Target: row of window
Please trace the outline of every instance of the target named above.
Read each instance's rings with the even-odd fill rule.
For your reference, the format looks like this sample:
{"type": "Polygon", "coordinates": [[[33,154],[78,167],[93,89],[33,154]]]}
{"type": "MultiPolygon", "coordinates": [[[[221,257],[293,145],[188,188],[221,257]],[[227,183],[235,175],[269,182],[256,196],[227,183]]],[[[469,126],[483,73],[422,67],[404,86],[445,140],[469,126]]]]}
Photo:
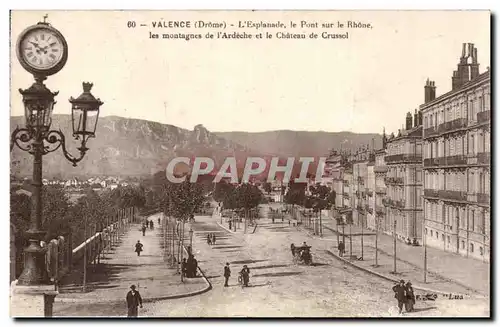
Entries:
{"type": "Polygon", "coordinates": [[[422,154],[422,145],[419,139],[417,142],[408,140],[404,140],[404,141],[393,143],[389,143],[387,146],[387,155],[402,155],[400,154],[407,155],[417,155],[417,156],[422,154]]]}
{"type": "Polygon", "coordinates": [[[490,132],[488,131],[476,130],[478,131],[470,131],[464,136],[458,136],[450,138],[442,138],[430,142],[428,141],[424,142],[424,159],[431,158],[438,158],[448,156],[452,156],[470,154],[474,155],[478,153],[486,152],[490,152],[490,132]]]}
{"type": "Polygon", "coordinates": [[[468,207],[468,210],[463,207],[459,207],[431,202],[426,202],[424,214],[426,219],[431,221],[440,222],[448,226],[452,226],[452,229],[457,230],[458,228],[484,234],[490,231],[485,228],[489,226],[490,220],[489,212],[481,208],[468,207]]]}
{"type": "MultiPolygon", "coordinates": [[[[440,236],[439,232],[434,233],[433,230],[430,230],[430,237],[434,237],[439,240],[439,236],[440,236]]],[[[472,253],[474,253],[474,244],[472,243],[470,243],[469,251],[472,253]]],[[[464,251],[465,249],[466,244],[464,240],[461,241],[461,246],[464,251]]],[[[480,245],[479,250],[480,255],[484,255],[484,250],[482,246],[481,247],[480,245]]],[[[451,244],[451,239],[450,235],[447,235],[447,243],[450,244],[451,244]]],[[[445,235],[443,232],[441,235],[441,239],[444,243],[445,239],[445,235]]],[[[429,229],[425,228],[425,234],[428,235],[428,230],[429,229]]]]}
{"type": "Polygon", "coordinates": [[[442,190],[446,190],[463,192],[489,194],[490,192],[490,172],[487,170],[483,170],[479,169],[475,170],[470,169],[466,172],[441,170],[437,172],[424,171],[424,189],[442,190]]]}
{"type": "Polygon", "coordinates": [[[490,103],[489,84],[487,88],[483,89],[483,93],[476,97],[463,98],[462,100],[457,99],[450,104],[444,104],[430,110],[423,115],[423,119],[424,129],[432,127],[436,127],[443,123],[452,121],[456,119],[464,118],[470,121],[476,121],[477,113],[490,110],[490,103]]]}

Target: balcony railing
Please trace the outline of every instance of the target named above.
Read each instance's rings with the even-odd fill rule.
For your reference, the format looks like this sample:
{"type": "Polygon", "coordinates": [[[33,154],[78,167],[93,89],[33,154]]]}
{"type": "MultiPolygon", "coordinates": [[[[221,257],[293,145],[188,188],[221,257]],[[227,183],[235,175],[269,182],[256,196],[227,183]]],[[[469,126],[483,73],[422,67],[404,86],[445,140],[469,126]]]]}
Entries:
{"type": "Polygon", "coordinates": [[[388,198],[384,198],[382,201],[382,204],[383,202],[384,206],[389,207],[404,208],[405,206],[405,204],[403,200],[393,200],[388,198]]]}
{"type": "Polygon", "coordinates": [[[401,177],[387,177],[384,179],[386,184],[403,184],[403,178],[401,177]]]}
{"type": "Polygon", "coordinates": [[[477,115],[477,119],[478,123],[480,123],[489,122],[491,119],[491,111],[489,110],[485,111],[483,111],[478,113],[477,115]]]}
{"type": "Polygon", "coordinates": [[[400,154],[396,155],[391,155],[385,156],[385,161],[386,163],[403,162],[421,162],[422,160],[422,155],[412,154],[400,154]]]}
{"type": "Polygon", "coordinates": [[[376,211],[377,215],[385,215],[385,208],[381,206],[376,206],[376,211]]]}
{"type": "Polygon", "coordinates": [[[463,165],[467,165],[467,157],[463,155],[454,155],[456,156],[451,156],[434,158],[430,158],[424,159],[424,167],[441,166],[450,166],[463,165]]]}
{"type": "Polygon", "coordinates": [[[426,129],[424,129],[424,138],[429,137],[436,135],[438,135],[438,132],[436,128],[434,127],[430,127],[426,129]]]}
{"type": "Polygon", "coordinates": [[[477,195],[477,199],[478,203],[485,204],[490,204],[490,194],[478,193],[477,195]]]}
{"type": "Polygon", "coordinates": [[[388,167],[384,165],[382,166],[374,166],[374,172],[377,173],[386,173],[388,171],[388,167]]]}
{"type": "Polygon", "coordinates": [[[438,198],[439,196],[438,190],[430,189],[424,189],[424,196],[429,197],[434,197],[438,198]]]}
{"type": "Polygon", "coordinates": [[[405,205],[404,201],[400,200],[401,201],[394,201],[394,205],[395,207],[404,208],[405,206],[405,205]]]}
{"type": "Polygon", "coordinates": [[[448,133],[463,128],[467,126],[467,120],[464,118],[460,118],[438,125],[438,134],[448,133]]]}
{"type": "Polygon", "coordinates": [[[482,152],[477,154],[478,162],[478,163],[483,164],[485,164],[489,165],[491,161],[491,153],[489,152],[482,152]]]}
{"type": "Polygon", "coordinates": [[[439,190],[438,192],[439,198],[446,199],[456,200],[461,201],[467,201],[467,193],[465,192],[457,191],[443,190],[439,190]]]}

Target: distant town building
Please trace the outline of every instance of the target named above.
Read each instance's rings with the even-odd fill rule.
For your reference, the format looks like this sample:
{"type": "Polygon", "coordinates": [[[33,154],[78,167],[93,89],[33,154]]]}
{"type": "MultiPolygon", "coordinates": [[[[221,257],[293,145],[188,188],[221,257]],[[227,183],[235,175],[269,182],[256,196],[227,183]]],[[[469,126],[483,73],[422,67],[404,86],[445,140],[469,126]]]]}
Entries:
{"type": "Polygon", "coordinates": [[[386,208],[386,215],[389,222],[392,222],[392,229],[398,238],[421,241],[423,221],[422,208],[422,114],[415,110],[414,116],[409,112],[407,113],[405,127],[403,130],[399,130],[397,135],[392,134],[390,138],[386,140],[386,155],[384,159],[388,169],[385,179],[385,183],[387,191],[383,203],[386,208]]]}
{"type": "Polygon", "coordinates": [[[479,75],[479,64],[477,60],[477,50],[473,44],[463,44],[462,52],[457,69],[452,76],[452,90],[436,98],[436,85],[430,80],[425,86],[425,103],[420,106],[424,122],[423,138],[424,142],[424,206],[426,245],[486,261],[490,261],[490,181],[491,177],[490,164],[491,155],[490,148],[491,129],[490,74],[489,70],[479,75]]]}

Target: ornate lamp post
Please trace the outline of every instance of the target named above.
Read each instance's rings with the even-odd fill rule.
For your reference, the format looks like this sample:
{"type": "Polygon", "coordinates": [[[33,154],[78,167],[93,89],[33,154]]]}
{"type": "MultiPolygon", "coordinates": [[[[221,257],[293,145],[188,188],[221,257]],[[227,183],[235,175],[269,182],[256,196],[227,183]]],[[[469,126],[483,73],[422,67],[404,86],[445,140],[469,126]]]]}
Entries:
{"type": "Polygon", "coordinates": [[[193,232],[192,228],[191,226],[189,231],[190,241],[190,247],[192,250],[192,246],[193,232]]]}
{"type": "Polygon", "coordinates": [[[50,130],[52,113],[55,103],[54,98],[59,92],[52,92],[42,83],[46,78],[62,69],[67,59],[67,44],[61,33],[44,21],[29,27],[19,37],[17,47],[17,56],[23,68],[34,75],[35,81],[32,86],[25,90],[19,90],[23,98],[25,113],[25,127],[15,129],[11,136],[11,152],[15,144],[22,150],[30,153],[34,157],[32,185],[33,189],[30,227],[26,234],[29,238],[29,245],[25,250],[25,262],[24,269],[18,280],[18,285],[42,285],[47,283],[47,277],[45,265],[45,250],[39,245],[45,234],[41,229],[42,223],[42,156],[61,148],[64,155],[74,166],[83,159],[87,150],[86,144],[89,138],[94,137],[100,106],[104,103],[94,97],[90,92],[92,83],[83,83],[84,92],[76,99],[69,100],[72,105],[73,135],[76,140],[80,140],[79,157],[74,157],[67,151],[65,137],[61,130],[50,130]]]}

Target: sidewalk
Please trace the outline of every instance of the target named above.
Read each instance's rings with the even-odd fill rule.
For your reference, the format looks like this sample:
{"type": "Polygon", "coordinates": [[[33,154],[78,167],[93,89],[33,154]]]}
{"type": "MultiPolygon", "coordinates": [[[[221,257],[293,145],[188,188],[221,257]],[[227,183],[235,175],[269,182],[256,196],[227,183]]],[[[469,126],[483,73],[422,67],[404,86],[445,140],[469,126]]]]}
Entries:
{"type": "MultiPolygon", "coordinates": [[[[449,291],[472,293],[477,293],[488,296],[490,287],[489,264],[475,259],[463,257],[458,255],[433,248],[427,246],[427,284],[423,280],[424,258],[424,248],[420,246],[412,246],[398,240],[396,244],[396,274],[393,274],[394,266],[394,238],[380,232],[378,236],[378,251],[379,267],[374,267],[375,261],[375,233],[366,231],[363,237],[364,248],[363,253],[363,261],[352,262],[358,266],[392,278],[409,279],[421,286],[430,288],[434,287],[449,291]]],[[[357,233],[360,228],[353,226],[353,252],[353,256],[361,257],[361,234],[354,235],[354,229],[357,233]]],[[[345,247],[345,257],[348,258],[350,244],[347,232],[346,234],[345,247]]],[[[336,229],[334,220],[330,219],[326,224],[333,229],[336,229]]],[[[333,253],[337,254],[336,241],[333,253]]]]}
{"type": "MultiPolygon", "coordinates": [[[[96,316],[121,316],[126,315],[125,297],[131,285],[135,284],[145,303],[154,300],[180,297],[199,292],[209,287],[203,278],[184,279],[182,284],[176,268],[171,268],[163,261],[161,230],[159,226],[153,230],[146,230],[146,236],[142,236],[140,229],[140,224],[133,224],[125,234],[117,247],[110,253],[105,255],[105,260],[101,259],[101,264],[94,266],[89,264],[87,272],[87,293],[82,293],[83,269],[74,271],[61,282],[60,293],[56,298],[54,305],[54,316],[61,316],[87,315],[96,316]],[[144,251],[139,256],[134,252],[137,239],[144,245],[144,251]]],[[[157,216],[151,216],[156,225],[157,216]]]]}

